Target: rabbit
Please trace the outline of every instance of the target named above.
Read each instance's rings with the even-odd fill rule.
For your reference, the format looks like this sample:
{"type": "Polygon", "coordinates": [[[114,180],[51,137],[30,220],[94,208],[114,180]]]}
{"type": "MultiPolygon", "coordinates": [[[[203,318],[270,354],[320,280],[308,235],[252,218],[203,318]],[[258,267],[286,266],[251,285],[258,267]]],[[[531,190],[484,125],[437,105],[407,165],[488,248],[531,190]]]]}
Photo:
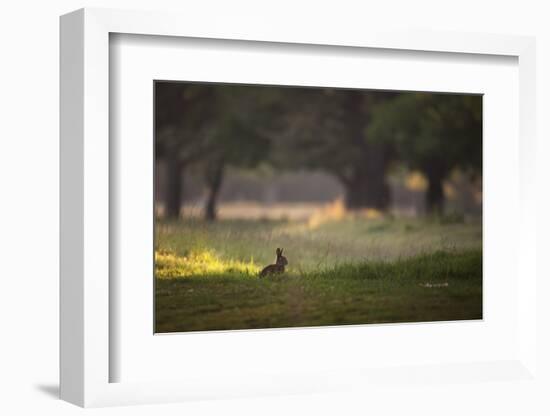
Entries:
{"type": "Polygon", "coordinates": [[[283,249],[278,247],[276,250],[277,259],[276,257],[276,263],[267,266],[260,272],[259,277],[261,278],[266,276],[270,274],[279,274],[284,273],[285,267],[288,263],[287,258],[282,255],[283,249]]]}

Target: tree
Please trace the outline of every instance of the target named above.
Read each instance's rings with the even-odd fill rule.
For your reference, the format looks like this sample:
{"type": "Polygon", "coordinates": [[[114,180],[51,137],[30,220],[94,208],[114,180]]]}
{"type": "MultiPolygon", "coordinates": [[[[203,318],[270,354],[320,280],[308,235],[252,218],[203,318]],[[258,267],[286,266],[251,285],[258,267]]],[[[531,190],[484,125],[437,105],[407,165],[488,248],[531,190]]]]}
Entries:
{"type": "Polygon", "coordinates": [[[285,102],[287,103],[285,112],[288,126],[281,148],[279,159],[285,164],[295,167],[307,167],[325,170],[336,176],[346,189],[346,206],[350,209],[370,207],[385,210],[389,206],[390,200],[389,186],[386,181],[388,168],[392,159],[392,149],[389,143],[370,140],[367,128],[370,122],[372,109],[394,96],[394,93],[356,90],[332,89],[297,89],[287,91],[285,102]]]}
{"type": "Polygon", "coordinates": [[[211,98],[211,91],[199,85],[176,82],[155,82],[155,158],[166,160],[167,174],[167,179],[165,197],[165,216],[173,218],[179,217],[183,194],[183,175],[188,166],[208,153],[210,144],[202,138],[208,134],[210,113],[208,105],[211,98]]]}
{"type": "Polygon", "coordinates": [[[207,189],[207,198],[204,211],[205,219],[211,221],[215,220],[217,216],[217,204],[226,169],[230,167],[244,167],[251,168],[256,166],[268,157],[270,144],[267,133],[271,124],[272,110],[271,105],[274,101],[269,98],[270,94],[269,90],[264,87],[254,87],[232,84],[221,86],[210,86],[212,92],[209,94],[208,133],[202,138],[203,146],[209,150],[195,164],[195,171],[202,175],[207,189]]]}
{"type": "Polygon", "coordinates": [[[216,206],[225,171],[228,166],[238,166],[253,167],[266,158],[269,152],[268,132],[274,123],[272,116],[276,103],[272,89],[232,84],[223,85],[215,84],[199,84],[172,82],[157,82],[155,86],[155,136],[156,156],[166,161],[167,171],[167,186],[165,202],[165,214],[169,217],[178,217],[182,203],[183,175],[187,169],[193,169],[203,176],[207,189],[207,199],[205,207],[205,218],[210,221],[216,219],[216,206]]]}
{"type": "Polygon", "coordinates": [[[367,134],[380,143],[389,143],[398,152],[398,156],[412,169],[418,169],[424,173],[428,180],[428,189],[426,193],[426,203],[428,211],[434,213],[442,213],[444,202],[443,182],[454,168],[461,168],[474,174],[481,172],[482,158],[482,103],[480,95],[458,95],[431,93],[403,93],[380,105],[374,110],[372,122],[368,128],[367,134]]]}

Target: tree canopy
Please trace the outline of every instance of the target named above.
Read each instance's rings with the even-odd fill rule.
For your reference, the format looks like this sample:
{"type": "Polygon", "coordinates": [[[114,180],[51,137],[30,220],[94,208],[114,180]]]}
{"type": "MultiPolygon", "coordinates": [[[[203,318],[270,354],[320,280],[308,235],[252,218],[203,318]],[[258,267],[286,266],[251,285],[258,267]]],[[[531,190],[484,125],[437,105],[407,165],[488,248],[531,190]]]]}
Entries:
{"type": "Polygon", "coordinates": [[[477,95],[377,91],[325,88],[303,88],[161,82],[155,83],[155,147],[157,157],[165,160],[167,166],[169,194],[165,203],[167,216],[178,216],[181,204],[182,174],[189,168],[203,176],[208,192],[205,214],[208,219],[216,218],[216,202],[226,168],[232,166],[253,168],[263,162],[279,169],[319,169],[333,174],[346,189],[346,204],[349,209],[369,207],[385,210],[391,204],[387,176],[393,165],[400,164],[422,172],[428,180],[427,205],[431,211],[441,212],[443,205],[443,182],[454,168],[459,168],[473,175],[481,174],[482,154],[482,118],[481,97],[477,95]]]}
{"type": "Polygon", "coordinates": [[[443,197],[442,182],[454,168],[460,168],[473,175],[481,173],[482,163],[482,104],[481,97],[476,95],[440,94],[436,93],[403,93],[393,99],[381,104],[374,109],[372,121],[367,129],[367,135],[376,141],[387,144],[395,150],[397,159],[405,163],[413,169],[419,170],[426,175],[428,182],[427,202],[430,210],[442,211],[443,197]]]}

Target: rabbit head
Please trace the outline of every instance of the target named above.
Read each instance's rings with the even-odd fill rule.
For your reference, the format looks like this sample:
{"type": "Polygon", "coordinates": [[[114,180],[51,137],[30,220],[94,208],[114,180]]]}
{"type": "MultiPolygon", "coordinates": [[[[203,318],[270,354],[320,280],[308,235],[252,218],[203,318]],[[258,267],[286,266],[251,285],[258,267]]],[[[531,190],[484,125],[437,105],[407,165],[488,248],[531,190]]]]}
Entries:
{"type": "Polygon", "coordinates": [[[282,255],[283,253],[283,249],[281,248],[277,248],[276,251],[277,258],[276,263],[279,266],[284,266],[288,265],[288,261],[286,257],[282,255]]]}

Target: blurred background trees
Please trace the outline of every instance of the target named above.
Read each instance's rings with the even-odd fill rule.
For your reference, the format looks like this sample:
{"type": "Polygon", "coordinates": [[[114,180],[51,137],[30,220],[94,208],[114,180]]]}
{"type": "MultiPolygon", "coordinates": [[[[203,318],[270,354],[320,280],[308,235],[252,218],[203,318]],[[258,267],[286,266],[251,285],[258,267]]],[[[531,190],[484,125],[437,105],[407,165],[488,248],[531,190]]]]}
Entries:
{"type": "Polygon", "coordinates": [[[296,169],[302,167],[327,171],[336,177],[345,188],[345,201],[348,209],[372,208],[386,210],[390,205],[389,188],[386,179],[392,156],[392,149],[389,143],[371,140],[367,131],[375,106],[394,97],[394,93],[375,94],[357,90],[313,89],[296,89],[287,101],[287,108],[284,114],[287,130],[281,134],[280,158],[288,161],[287,165],[296,169]]]}
{"type": "MultiPolygon", "coordinates": [[[[203,217],[208,220],[216,220],[218,203],[225,184],[235,192],[237,181],[234,171],[240,173],[240,190],[245,199],[259,199],[245,178],[281,178],[284,173],[294,175],[292,186],[308,200],[316,200],[315,183],[307,178],[315,176],[320,188],[317,194],[333,197],[338,188],[342,190],[342,199],[347,210],[374,209],[381,212],[390,212],[396,203],[392,198],[390,179],[397,172],[413,172],[425,181],[425,213],[443,214],[445,206],[445,182],[458,173],[471,184],[480,184],[482,172],[482,96],[431,93],[370,91],[347,89],[252,86],[223,84],[199,84],[179,82],[155,82],[155,154],[157,166],[163,166],[162,180],[157,182],[157,202],[163,206],[163,216],[179,217],[187,195],[195,200],[200,193],[203,217]],[[186,180],[196,189],[185,190],[186,180]],[[303,182],[301,189],[295,184],[303,182]]],[[[277,201],[279,197],[267,195],[268,202],[277,201]]],[[[462,191],[471,189],[463,185],[462,191]]]]}
{"type": "Polygon", "coordinates": [[[412,169],[417,169],[426,176],[428,183],[426,202],[428,211],[442,214],[444,201],[443,182],[455,168],[459,168],[473,177],[481,175],[482,161],[482,114],[481,97],[472,95],[460,95],[425,93],[403,93],[374,108],[372,120],[367,129],[367,134],[372,140],[389,145],[397,152],[397,159],[412,169]]]}

